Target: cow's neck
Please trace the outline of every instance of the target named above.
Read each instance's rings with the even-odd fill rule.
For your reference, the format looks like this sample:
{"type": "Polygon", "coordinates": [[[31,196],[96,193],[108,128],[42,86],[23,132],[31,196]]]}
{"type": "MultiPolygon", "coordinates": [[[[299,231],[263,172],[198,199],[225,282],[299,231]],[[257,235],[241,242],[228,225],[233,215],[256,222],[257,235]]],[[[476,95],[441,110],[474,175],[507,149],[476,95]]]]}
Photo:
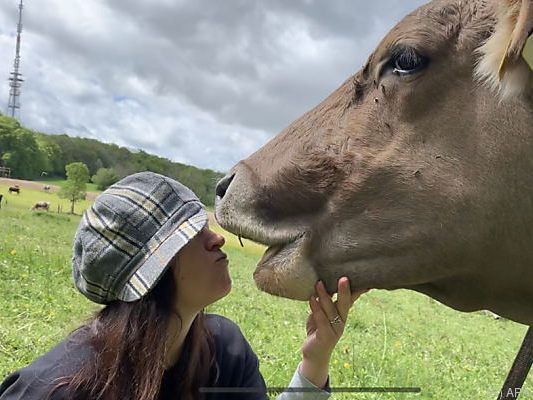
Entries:
{"type": "MultiPolygon", "coordinates": [[[[531,311],[533,303],[533,286],[531,278],[525,271],[533,271],[533,265],[520,265],[527,260],[519,260],[515,257],[502,262],[499,269],[492,268],[487,264],[488,268],[479,273],[442,279],[438,281],[412,287],[415,290],[425,294],[455,309],[463,311],[474,311],[482,309],[487,309],[501,316],[524,324],[533,326],[533,315],[531,311]]],[[[497,265],[493,261],[492,266],[497,265]]]]}

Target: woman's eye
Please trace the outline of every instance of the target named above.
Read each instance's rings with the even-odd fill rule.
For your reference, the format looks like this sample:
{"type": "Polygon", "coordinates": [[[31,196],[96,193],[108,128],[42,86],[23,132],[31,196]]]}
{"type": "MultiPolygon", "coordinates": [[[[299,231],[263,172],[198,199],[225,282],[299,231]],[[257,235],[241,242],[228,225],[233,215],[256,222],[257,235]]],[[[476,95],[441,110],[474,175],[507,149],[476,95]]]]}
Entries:
{"type": "Polygon", "coordinates": [[[429,62],[428,58],[421,55],[414,49],[410,47],[401,47],[393,50],[390,59],[389,64],[395,74],[402,75],[410,75],[415,73],[419,71],[427,66],[429,62]]]}

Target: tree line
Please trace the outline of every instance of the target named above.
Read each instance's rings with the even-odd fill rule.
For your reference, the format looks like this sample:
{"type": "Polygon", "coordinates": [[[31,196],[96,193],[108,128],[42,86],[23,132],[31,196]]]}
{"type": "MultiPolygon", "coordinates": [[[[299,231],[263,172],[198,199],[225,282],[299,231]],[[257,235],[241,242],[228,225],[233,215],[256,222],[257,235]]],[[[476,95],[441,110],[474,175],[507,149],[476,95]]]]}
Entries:
{"type": "Polygon", "coordinates": [[[101,190],[123,177],[136,172],[150,171],[162,174],[176,179],[193,190],[206,205],[212,206],[214,201],[214,189],[216,183],[224,174],[208,169],[201,169],[169,160],[143,151],[135,151],[113,144],[104,143],[94,139],[71,137],[65,134],[57,135],[51,135],[33,131],[24,127],[16,120],[7,116],[0,115],[0,166],[11,168],[11,178],[32,180],[39,179],[44,175],[50,178],[66,178],[65,166],[77,162],[82,162],[87,166],[89,174],[101,190]]]}

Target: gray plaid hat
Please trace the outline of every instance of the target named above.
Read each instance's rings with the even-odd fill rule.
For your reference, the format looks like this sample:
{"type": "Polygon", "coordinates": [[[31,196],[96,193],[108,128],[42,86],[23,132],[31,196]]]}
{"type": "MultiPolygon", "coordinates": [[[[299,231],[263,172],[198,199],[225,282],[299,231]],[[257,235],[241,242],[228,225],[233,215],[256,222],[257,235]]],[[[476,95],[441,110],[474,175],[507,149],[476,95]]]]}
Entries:
{"type": "Polygon", "coordinates": [[[86,297],[95,302],[105,304],[118,300],[129,302],[140,299],[154,287],[177,252],[184,246],[206,225],[208,217],[204,207],[192,191],[173,179],[151,172],[142,172],[128,176],[110,187],[98,196],[91,207],[84,212],[75,236],[72,262],[74,280],[77,287],[86,297]]]}

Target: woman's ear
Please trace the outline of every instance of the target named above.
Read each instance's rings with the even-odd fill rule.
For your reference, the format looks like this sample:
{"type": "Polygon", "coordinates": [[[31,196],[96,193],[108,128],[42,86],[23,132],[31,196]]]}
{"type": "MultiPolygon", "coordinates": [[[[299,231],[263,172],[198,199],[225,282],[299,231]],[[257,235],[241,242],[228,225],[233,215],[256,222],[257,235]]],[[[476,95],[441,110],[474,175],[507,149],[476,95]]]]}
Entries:
{"type": "Polygon", "coordinates": [[[496,23],[492,35],[477,51],[480,56],[476,70],[476,75],[478,79],[486,83],[494,90],[500,94],[502,98],[509,98],[523,93],[532,83],[533,69],[532,51],[533,15],[533,0],[492,0],[495,10],[496,23]]]}

